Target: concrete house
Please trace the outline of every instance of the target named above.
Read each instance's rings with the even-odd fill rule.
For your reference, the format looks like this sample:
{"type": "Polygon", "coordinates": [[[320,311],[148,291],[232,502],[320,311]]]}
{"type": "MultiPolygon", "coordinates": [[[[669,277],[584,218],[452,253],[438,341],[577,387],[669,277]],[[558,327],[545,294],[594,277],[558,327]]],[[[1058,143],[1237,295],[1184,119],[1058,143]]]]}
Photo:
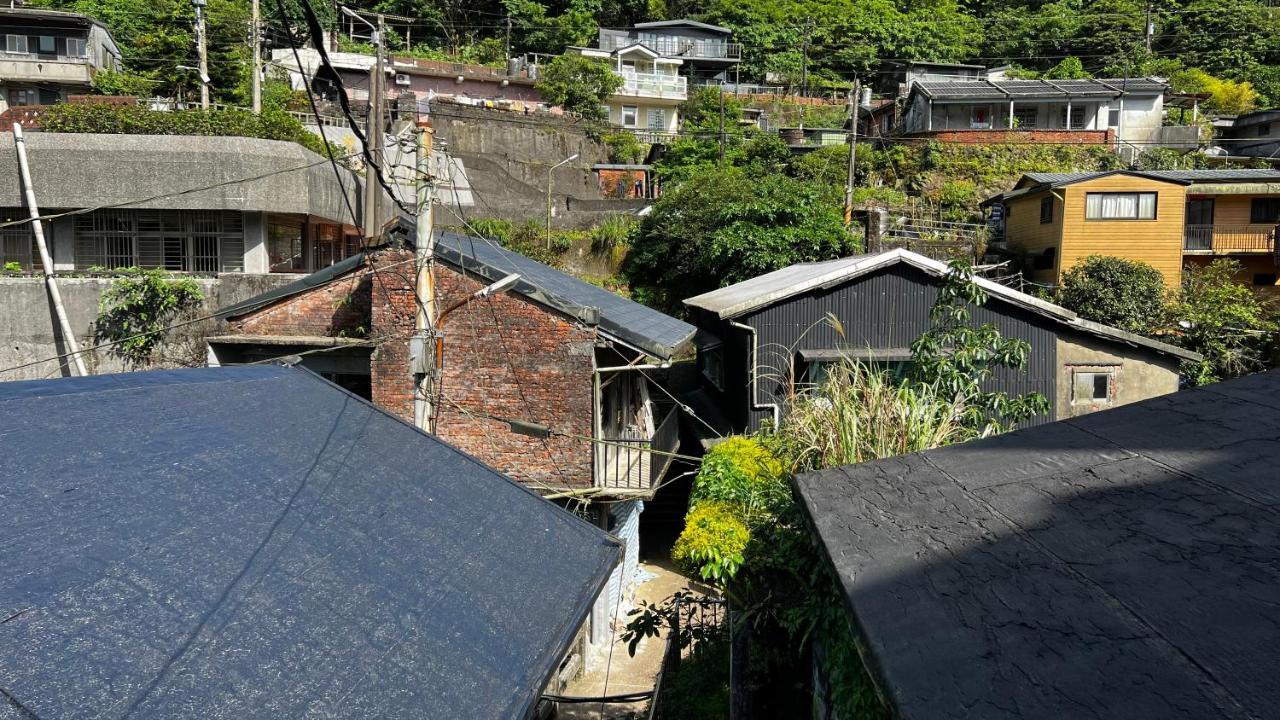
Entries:
{"type": "Polygon", "coordinates": [[[1103,412],[962,444],[801,475],[794,482],[801,507],[838,583],[868,676],[890,717],[965,720],[1007,718],[1245,718],[1270,716],[1279,702],[1280,624],[1273,601],[1280,596],[1280,499],[1274,469],[1280,461],[1280,373],[1272,372],[1209,385],[1103,412]]]}
{"type": "Polygon", "coordinates": [[[1215,134],[1214,143],[1216,147],[1211,149],[1210,153],[1217,156],[1263,158],[1273,159],[1280,155],[1280,108],[1270,108],[1233,117],[1221,118],[1214,121],[1215,134]]]}
{"type": "Polygon", "coordinates": [[[100,70],[120,70],[121,52],[106,27],[88,16],[39,8],[11,7],[0,8],[0,64],[0,113],[12,107],[54,104],[65,101],[69,95],[91,91],[93,74],[100,70]]]}
{"type": "Polygon", "coordinates": [[[604,51],[613,51],[641,44],[661,56],[680,58],[684,61],[679,70],[695,85],[729,82],[741,59],[742,44],[732,42],[732,31],[728,28],[686,19],[676,19],[640,23],[625,29],[600,28],[597,48],[604,51]]]}
{"type": "Polygon", "coordinates": [[[910,85],[898,133],[929,137],[948,142],[997,142],[1014,133],[1021,142],[1084,142],[1113,145],[1129,143],[1139,150],[1163,139],[1163,100],[1169,86],[1158,79],[1055,80],[998,80],[966,78],[945,80],[917,79],[910,85]]]}
{"type": "MultiPolygon", "coordinates": [[[[464,303],[447,317],[436,417],[436,436],[498,469],[535,492],[553,497],[611,501],[589,505],[586,511],[601,526],[625,539],[627,560],[611,581],[610,604],[630,586],[638,557],[640,513],[668,473],[679,443],[680,413],[665,387],[665,368],[691,345],[695,327],[481,239],[439,232],[436,249],[438,306],[445,309],[489,284],[516,272],[521,280],[506,293],[464,303]],[[522,431],[530,423],[546,425],[552,434],[522,431]]],[[[398,417],[413,421],[415,392],[410,343],[416,312],[412,251],[389,246],[367,252],[288,286],[222,310],[229,327],[226,334],[209,338],[210,364],[235,364],[297,354],[304,365],[398,417]]],[[[603,604],[595,611],[592,640],[604,641],[613,605],[603,604]]],[[[412,237],[411,227],[403,226],[394,234],[412,237]]]]}
{"type": "MultiPolygon", "coordinates": [[[[333,264],[359,249],[358,229],[353,226],[347,200],[359,211],[359,178],[344,169],[346,201],[327,159],[291,142],[235,137],[120,135],[31,132],[26,137],[35,194],[43,215],[61,215],[45,224],[56,269],[66,271],[136,267],[200,273],[304,273],[333,264]]],[[[12,133],[0,133],[0,220],[21,220],[29,217],[19,177],[12,133]]],[[[29,223],[0,229],[0,260],[27,270],[38,270],[39,258],[29,223]]]]}
{"type": "MultiPolygon", "coordinates": [[[[828,364],[850,357],[890,369],[911,362],[910,344],[932,326],[929,315],[948,265],[900,248],[876,254],[795,265],[685,300],[697,328],[719,342],[701,341],[697,352],[703,395],[720,408],[734,431],[755,431],[766,421],[779,422],[786,397],[798,389],[820,381],[828,364]],[[825,320],[831,315],[840,322],[842,333],[825,320]]],[[[1026,372],[999,370],[990,381],[990,389],[1019,394],[1039,392],[1052,403],[1049,413],[1034,423],[1070,417],[1177,391],[1180,361],[1200,358],[1194,353],[1080,318],[1069,310],[979,277],[976,281],[990,296],[986,304],[972,310],[974,324],[993,323],[1005,337],[1024,339],[1032,348],[1026,372]]]]}
{"type": "Polygon", "coordinates": [[[598,48],[570,47],[567,52],[605,60],[623,80],[623,84],[605,103],[609,121],[615,126],[635,131],[647,141],[663,142],[679,130],[678,106],[687,98],[689,77],[680,70],[689,60],[684,53],[719,52],[720,45],[703,46],[701,52],[696,42],[683,40],[677,35],[659,35],[655,32],[615,33],[602,30],[598,48]],[[641,35],[659,47],[651,47],[641,39],[641,35]]]}
{"type": "Polygon", "coordinates": [[[1207,263],[1218,257],[1233,257],[1244,266],[1239,281],[1263,290],[1277,288],[1276,228],[1280,221],[1280,170],[1226,169],[1219,170],[1035,173],[1024,175],[1012,190],[984,200],[985,207],[999,207],[997,229],[1002,231],[1007,248],[1025,258],[1024,273],[1035,281],[1056,286],[1070,267],[1089,255],[1108,255],[1146,262],[1163,272],[1167,288],[1180,288],[1183,266],[1207,263]]]}
{"type": "Polygon", "coordinates": [[[581,627],[623,553],[618,540],[529,492],[491,467],[300,368],[276,366],[142,372],[0,384],[0,448],[7,460],[0,484],[7,515],[0,532],[0,672],[4,689],[0,717],[92,717],[108,711],[140,718],[212,719],[320,716],[331,718],[536,718],[545,692],[557,693],[564,658],[580,655],[581,627]]]}

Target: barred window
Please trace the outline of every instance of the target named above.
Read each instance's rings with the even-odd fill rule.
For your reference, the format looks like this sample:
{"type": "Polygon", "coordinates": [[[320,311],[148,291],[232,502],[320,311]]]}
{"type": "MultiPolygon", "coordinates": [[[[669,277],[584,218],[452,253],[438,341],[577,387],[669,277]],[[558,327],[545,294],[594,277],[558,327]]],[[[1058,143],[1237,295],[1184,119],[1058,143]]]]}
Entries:
{"type": "Polygon", "coordinates": [[[34,235],[29,223],[0,228],[0,268],[15,263],[23,270],[36,270],[40,265],[39,254],[35,244],[34,235]]]}
{"type": "Polygon", "coordinates": [[[244,237],[242,216],[235,212],[208,211],[121,210],[95,212],[77,216],[75,224],[75,265],[77,269],[119,269],[129,267],[154,268],[183,272],[243,272],[244,237]]]}

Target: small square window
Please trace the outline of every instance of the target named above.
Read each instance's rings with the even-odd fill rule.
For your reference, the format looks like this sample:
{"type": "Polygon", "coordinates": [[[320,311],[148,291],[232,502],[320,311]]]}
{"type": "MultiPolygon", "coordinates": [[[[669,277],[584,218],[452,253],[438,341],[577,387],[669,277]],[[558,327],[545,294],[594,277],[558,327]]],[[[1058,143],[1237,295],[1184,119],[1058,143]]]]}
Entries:
{"type": "Polygon", "coordinates": [[[1120,123],[1120,111],[1117,109],[1113,109],[1108,111],[1108,127],[1115,128],[1119,127],[1120,123]]]}
{"type": "Polygon", "coordinates": [[[48,36],[39,36],[38,41],[38,52],[44,54],[55,54],[57,49],[56,37],[48,36]]]}
{"type": "Polygon", "coordinates": [[[621,111],[621,125],[624,127],[633,128],[637,126],[638,118],[638,107],[634,106],[622,106],[621,111]]]}
{"type": "Polygon", "coordinates": [[[1073,375],[1073,394],[1072,403],[1076,405],[1089,405],[1110,404],[1114,398],[1114,385],[1115,375],[1114,371],[1075,371],[1073,375]]]}
{"type": "Polygon", "coordinates": [[[1256,286],[1274,286],[1277,282],[1277,273],[1255,273],[1252,280],[1252,284],[1256,286]]]}
{"type": "Polygon", "coordinates": [[[23,35],[11,35],[6,35],[6,44],[5,48],[6,52],[13,53],[24,54],[28,52],[27,36],[23,35]]]}
{"type": "Polygon", "coordinates": [[[1053,221],[1053,210],[1054,204],[1052,195],[1042,198],[1040,208],[1040,224],[1051,224],[1053,221]]]}

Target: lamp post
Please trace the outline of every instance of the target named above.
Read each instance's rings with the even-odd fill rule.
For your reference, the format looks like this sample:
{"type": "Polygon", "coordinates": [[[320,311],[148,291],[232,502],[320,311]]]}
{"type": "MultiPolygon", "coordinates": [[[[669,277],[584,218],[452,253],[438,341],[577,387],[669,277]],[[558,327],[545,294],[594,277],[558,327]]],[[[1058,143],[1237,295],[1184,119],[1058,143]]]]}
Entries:
{"type": "MultiPolygon", "coordinates": [[[[486,298],[508,289],[521,279],[519,274],[509,274],[501,279],[470,294],[449,306],[442,311],[436,321],[435,328],[435,360],[432,369],[434,375],[438,379],[443,370],[444,341],[444,327],[449,315],[474,300],[486,298]]],[[[429,418],[429,430],[433,435],[436,431],[436,418],[438,414],[439,404],[435,403],[433,412],[429,418]]]]}
{"type": "Polygon", "coordinates": [[[552,177],[554,170],[578,158],[580,154],[576,153],[569,157],[550,167],[548,171],[547,190],[547,211],[546,234],[546,243],[548,251],[551,247],[552,219],[552,177]]]}

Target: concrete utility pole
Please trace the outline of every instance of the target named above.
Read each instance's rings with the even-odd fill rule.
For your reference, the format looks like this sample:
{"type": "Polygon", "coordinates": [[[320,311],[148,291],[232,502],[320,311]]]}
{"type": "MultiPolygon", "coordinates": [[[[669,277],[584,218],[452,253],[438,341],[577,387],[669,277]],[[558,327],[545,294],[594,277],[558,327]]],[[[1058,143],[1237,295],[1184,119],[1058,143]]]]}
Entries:
{"type": "Polygon", "coordinates": [[[88,376],[87,371],[80,353],[80,349],[67,316],[60,292],[54,274],[54,264],[43,231],[43,222],[40,217],[32,184],[22,127],[14,122],[13,131],[21,178],[28,207],[33,231],[41,259],[45,281],[65,345],[78,376],[88,376]]]}
{"type": "Polygon", "coordinates": [[[725,154],[725,134],[724,123],[725,119],[724,108],[724,100],[723,79],[718,85],[719,93],[719,130],[718,134],[719,146],[719,162],[723,165],[725,154]]]}
{"type": "Polygon", "coordinates": [[[857,139],[859,114],[858,108],[860,89],[860,82],[855,78],[854,85],[848,96],[848,106],[851,132],[849,139],[849,150],[846,187],[845,186],[844,221],[845,227],[849,229],[852,225],[853,195],[855,184],[857,139]]]}
{"type": "MultiPolygon", "coordinates": [[[[811,28],[811,18],[806,18],[804,33],[802,44],[802,64],[801,97],[807,96],[808,82],[808,56],[811,28]]],[[[802,107],[800,124],[803,128],[803,109],[802,107]]]]}
{"type": "Polygon", "coordinates": [[[250,38],[252,53],[252,112],[259,115],[261,111],[262,72],[260,0],[252,0],[251,7],[251,19],[250,38]]]}
{"type": "Polygon", "coordinates": [[[418,142],[416,150],[416,181],[417,217],[415,248],[417,311],[413,346],[415,383],[415,426],[427,432],[435,433],[433,398],[438,369],[434,363],[435,355],[431,342],[434,337],[437,319],[436,295],[434,273],[434,235],[433,231],[434,209],[434,179],[431,173],[431,160],[434,138],[434,131],[428,119],[418,124],[418,142]]]}
{"type": "Polygon", "coordinates": [[[370,79],[368,122],[365,135],[368,154],[373,160],[373,166],[366,168],[364,203],[364,229],[366,238],[372,239],[378,237],[381,226],[381,219],[379,211],[381,191],[378,175],[383,164],[383,125],[384,94],[383,85],[385,81],[384,60],[385,17],[379,13],[373,39],[376,51],[375,62],[370,79]]]}
{"type": "Polygon", "coordinates": [[[1153,7],[1152,2],[1148,0],[1146,7],[1146,18],[1144,38],[1145,50],[1149,53],[1152,49],[1154,31],[1153,12],[1153,7]]]}
{"type": "Polygon", "coordinates": [[[198,67],[201,84],[201,106],[203,110],[208,110],[210,106],[210,96],[208,67],[206,22],[204,10],[208,0],[193,0],[196,18],[197,47],[199,60],[198,67]]]}

